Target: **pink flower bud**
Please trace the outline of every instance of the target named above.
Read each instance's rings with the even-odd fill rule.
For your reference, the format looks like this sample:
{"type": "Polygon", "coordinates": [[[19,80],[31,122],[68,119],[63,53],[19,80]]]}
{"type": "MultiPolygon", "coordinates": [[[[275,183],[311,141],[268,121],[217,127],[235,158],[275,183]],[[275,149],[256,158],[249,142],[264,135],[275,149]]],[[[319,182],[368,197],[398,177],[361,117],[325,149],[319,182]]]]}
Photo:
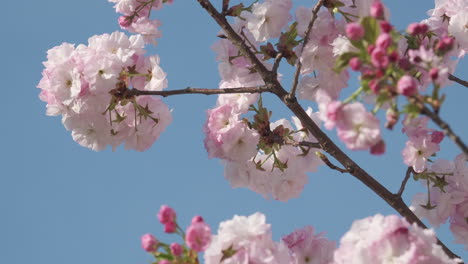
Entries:
{"type": "Polygon", "coordinates": [[[175,222],[169,222],[165,224],[164,225],[164,232],[167,233],[174,233],[176,230],[177,226],[175,222]]]}
{"type": "Polygon", "coordinates": [[[433,133],[432,131],[431,138],[431,142],[438,144],[442,143],[441,142],[444,138],[444,133],[441,131],[434,131],[433,133]]]}
{"type": "Polygon", "coordinates": [[[412,23],[408,25],[407,30],[408,33],[414,36],[420,34],[420,30],[419,23],[412,23]]]}
{"type": "Polygon", "coordinates": [[[198,216],[193,217],[191,222],[192,224],[200,222],[204,222],[204,219],[200,216],[196,215],[198,216]]]}
{"type": "Polygon", "coordinates": [[[394,62],[398,61],[399,57],[399,55],[397,51],[392,51],[394,52],[391,52],[389,56],[389,60],[392,62],[394,62]]]}
{"type": "Polygon", "coordinates": [[[390,35],[391,34],[385,33],[381,34],[380,34],[376,41],[376,46],[379,48],[383,49],[387,49],[390,45],[392,43],[392,39],[390,35]]]}
{"type": "Polygon", "coordinates": [[[395,124],[397,123],[398,119],[398,115],[395,111],[390,108],[386,111],[386,120],[385,127],[388,129],[392,130],[395,124]]]}
{"type": "Polygon", "coordinates": [[[378,19],[384,19],[384,7],[382,3],[378,0],[377,0],[372,3],[370,11],[371,16],[378,19]]]}
{"type": "Polygon", "coordinates": [[[183,248],[180,244],[176,243],[172,243],[170,246],[171,253],[175,256],[181,256],[183,252],[183,248]]]}
{"type": "Polygon", "coordinates": [[[132,19],[131,21],[130,17],[126,16],[121,16],[118,18],[118,22],[121,27],[125,29],[129,27],[132,23],[132,19]]]}
{"type": "Polygon", "coordinates": [[[154,252],[157,248],[158,240],[151,234],[146,234],[141,237],[141,244],[143,249],[148,252],[154,252]]]}
{"type": "Polygon", "coordinates": [[[385,33],[389,33],[393,28],[391,24],[389,22],[385,21],[380,21],[380,26],[381,30],[385,33]]]}
{"type": "Polygon", "coordinates": [[[348,23],[346,26],[346,33],[347,37],[351,40],[356,41],[360,39],[364,36],[364,29],[359,23],[351,22],[353,23],[348,23]]]}
{"type": "Polygon", "coordinates": [[[387,68],[389,63],[389,59],[387,55],[385,50],[380,48],[377,48],[373,50],[371,54],[371,64],[378,68],[385,69],[387,68]]]}
{"type": "Polygon", "coordinates": [[[440,39],[436,46],[436,50],[443,53],[448,51],[452,49],[454,45],[454,38],[450,37],[442,37],[444,38],[440,39]]]}
{"type": "Polygon", "coordinates": [[[162,205],[159,211],[157,216],[159,220],[162,224],[165,224],[175,222],[176,216],[176,212],[170,207],[166,205],[162,205]]]}
{"type": "Polygon", "coordinates": [[[374,145],[370,148],[370,153],[373,155],[381,155],[385,153],[386,146],[385,148],[385,142],[382,140],[379,141],[379,142],[374,145]]]}
{"type": "Polygon", "coordinates": [[[350,68],[355,71],[359,71],[359,70],[361,67],[361,62],[359,58],[358,57],[354,57],[350,59],[349,64],[350,68]]]}
{"type": "Polygon", "coordinates": [[[378,94],[379,91],[381,87],[379,84],[379,80],[377,79],[373,79],[369,82],[369,86],[372,91],[374,94],[378,94]]]}
{"type": "Polygon", "coordinates": [[[186,233],[185,239],[188,246],[192,249],[198,252],[202,252],[206,250],[208,247],[211,241],[211,230],[209,226],[204,222],[195,222],[197,223],[193,223],[187,228],[186,233]]]}
{"type": "Polygon", "coordinates": [[[408,75],[403,75],[399,80],[397,84],[397,92],[401,94],[406,96],[410,96],[414,95],[417,91],[417,80],[412,77],[408,75]]]}
{"type": "Polygon", "coordinates": [[[439,70],[436,68],[432,68],[429,72],[429,74],[431,78],[433,81],[437,79],[439,75],[439,70]]]}
{"type": "Polygon", "coordinates": [[[168,260],[164,259],[162,260],[161,260],[157,263],[160,264],[170,264],[172,263],[168,260]]]}

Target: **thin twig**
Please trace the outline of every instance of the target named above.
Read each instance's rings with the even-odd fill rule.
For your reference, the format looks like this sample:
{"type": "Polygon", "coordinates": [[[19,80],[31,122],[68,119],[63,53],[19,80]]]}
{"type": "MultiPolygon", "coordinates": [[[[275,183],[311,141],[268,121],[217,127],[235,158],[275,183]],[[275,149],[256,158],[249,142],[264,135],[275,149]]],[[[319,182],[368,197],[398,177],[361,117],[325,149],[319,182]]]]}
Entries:
{"type": "Polygon", "coordinates": [[[322,153],[318,151],[314,153],[331,169],[336,170],[342,173],[347,173],[350,171],[346,169],[343,169],[333,164],[327,157],[327,156],[322,153]]]}
{"type": "Polygon", "coordinates": [[[396,195],[396,196],[401,198],[405,188],[406,184],[409,179],[411,175],[412,172],[413,174],[413,170],[412,167],[408,167],[404,180],[403,180],[399,190],[397,194],[396,195]]]}
{"type": "Polygon", "coordinates": [[[225,15],[229,7],[229,4],[230,0],[223,0],[222,5],[222,14],[224,14],[225,15]]]}
{"type": "Polygon", "coordinates": [[[463,80],[451,74],[449,74],[448,79],[452,81],[456,82],[466,87],[468,87],[468,81],[463,80]]]}
{"type": "MultiPolygon", "coordinates": [[[[357,164],[340,149],[319,127],[310,117],[294,97],[290,98],[288,93],[278,81],[274,73],[268,70],[265,66],[256,56],[243,41],[241,37],[234,31],[228,22],[213,6],[209,0],[197,0],[200,4],[218,24],[225,32],[228,38],[250,61],[253,67],[262,78],[266,85],[270,85],[271,90],[298,118],[304,126],[320,143],[321,148],[333,157],[352,175],[363,183],[411,223],[415,223],[422,228],[428,228],[408,207],[401,198],[396,197],[386,188],[357,164]]],[[[449,257],[454,258],[459,258],[438,239],[438,243],[449,257]]]]}
{"type": "MultiPolygon", "coordinates": [[[[300,53],[302,56],[303,51],[309,40],[309,36],[312,31],[313,26],[317,18],[318,11],[319,11],[321,7],[324,3],[324,0],[319,0],[312,10],[312,16],[307,29],[303,44],[301,48],[300,53]]],[[[297,63],[296,69],[291,90],[290,89],[289,99],[295,98],[295,95],[299,80],[299,76],[301,71],[302,65],[300,58],[298,58],[297,63]]]]}
{"type": "Polygon", "coordinates": [[[463,142],[459,136],[455,134],[455,133],[451,128],[445,121],[441,119],[439,115],[432,111],[426,106],[424,104],[420,104],[421,111],[421,115],[422,113],[428,117],[443,130],[444,134],[450,138],[463,152],[468,158],[468,149],[467,145],[463,142]]]}
{"type": "Polygon", "coordinates": [[[133,89],[129,90],[128,95],[132,96],[132,95],[136,96],[145,95],[157,95],[165,97],[174,95],[191,94],[202,94],[206,95],[219,94],[247,93],[262,93],[271,91],[270,90],[267,84],[263,86],[253,87],[246,87],[226,88],[214,89],[202,88],[198,88],[188,87],[184,89],[175,90],[159,91],[152,91],[133,89]]]}
{"type": "Polygon", "coordinates": [[[273,71],[276,75],[281,61],[283,57],[283,55],[280,51],[280,53],[278,53],[276,57],[272,68],[272,73],[273,71]]]}

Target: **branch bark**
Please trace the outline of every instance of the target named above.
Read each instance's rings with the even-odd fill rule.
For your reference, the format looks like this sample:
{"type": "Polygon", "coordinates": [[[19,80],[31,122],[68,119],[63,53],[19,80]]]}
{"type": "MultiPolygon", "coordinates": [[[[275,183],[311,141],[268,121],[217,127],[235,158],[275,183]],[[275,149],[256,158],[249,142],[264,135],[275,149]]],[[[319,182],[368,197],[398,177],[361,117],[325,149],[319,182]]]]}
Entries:
{"type": "Polygon", "coordinates": [[[184,89],[173,90],[159,91],[151,91],[134,89],[128,90],[127,95],[133,96],[148,95],[156,95],[165,97],[174,95],[191,94],[202,94],[206,95],[219,94],[247,93],[259,93],[270,92],[270,89],[268,85],[263,85],[265,86],[249,87],[222,88],[211,89],[205,88],[198,88],[188,87],[184,89]]]}
{"type": "MultiPolygon", "coordinates": [[[[233,44],[237,46],[240,50],[251,62],[254,68],[264,80],[265,84],[270,86],[272,92],[300,119],[304,126],[320,143],[322,149],[333,157],[352,175],[363,183],[379,196],[411,223],[415,223],[422,228],[427,228],[423,222],[407,207],[401,197],[397,197],[371,176],[340,149],[313,121],[293,96],[292,99],[276,78],[275,74],[268,70],[243,41],[239,35],[234,31],[228,22],[213,6],[209,0],[197,0],[200,4],[213,18],[224,31],[233,44]]],[[[452,258],[460,258],[451,251],[438,239],[438,244],[442,247],[446,254],[452,258]]]]}
{"type": "Polygon", "coordinates": [[[449,74],[448,79],[452,81],[456,82],[466,87],[468,87],[468,81],[463,80],[451,74],[449,74]]]}

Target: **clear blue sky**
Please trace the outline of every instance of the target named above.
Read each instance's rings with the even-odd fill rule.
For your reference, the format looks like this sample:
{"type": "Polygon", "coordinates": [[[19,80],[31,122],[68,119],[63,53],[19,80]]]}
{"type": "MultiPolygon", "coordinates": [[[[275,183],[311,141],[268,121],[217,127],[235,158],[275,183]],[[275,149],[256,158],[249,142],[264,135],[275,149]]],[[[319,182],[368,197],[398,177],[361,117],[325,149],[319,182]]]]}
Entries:
{"type": "MultiPolygon", "coordinates": [[[[169,242],[173,237],[165,236],[155,216],[161,204],[169,204],[177,210],[182,226],[186,226],[193,215],[200,214],[216,230],[219,222],[231,218],[234,214],[249,215],[257,211],[265,213],[276,239],[302,226],[312,225],[336,241],[347,231],[353,220],[380,213],[393,214],[393,210],[359,182],[350,176],[338,174],[324,167],[310,176],[309,182],[300,198],[284,203],[266,199],[246,189],[232,189],[223,177],[223,169],[218,160],[209,160],[203,145],[202,126],[205,120],[205,111],[215,104],[216,98],[201,95],[172,97],[165,100],[173,112],[174,121],[151,149],[142,153],[121,149],[97,153],[76,144],[60,122],[60,118],[45,116],[45,104],[38,99],[39,90],[35,88],[40,79],[47,50],[64,42],[85,44],[90,36],[118,30],[117,17],[110,3],[104,0],[44,0],[40,1],[24,0],[20,1],[5,1],[2,5],[1,49],[2,59],[0,74],[2,81],[0,169],[0,263],[11,264],[35,263],[40,264],[147,263],[152,259],[140,247],[139,237],[148,231],[169,242]]],[[[214,54],[209,48],[215,40],[218,28],[196,1],[176,0],[174,4],[161,10],[156,16],[163,21],[163,36],[157,48],[149,51],[160,55],[163,69],[168,73],[170,90],[190,86],[216,88],[219,80],[214,54]]],[[[398,127],[393,133],[387,134],[388,154],[383,157],[373,157],[361,152],[351,153],[352,157],[391,190],[397,191],[405,170],[400,154],[405,142],[398,127]]],[[[468,89],[458,86],[446,88],[448,97],[442,114],[467,141],[468,127],[465,118],[468,89]]],[[[424,19],[426,11],[434,5],[430,0],[396,1],[388,1],[392,14],[392,21],[401,29],[408,23],[424,19]]],[[[446,227],[442,227],[439,232],[440,238],[457,253],[468,259],[468,255],[460,245],[456,245],[446,227]]],[[[442,156],[451,160],[459,151],[449,142],[444,142],[442,156]]],[[[405,195],[406,202],[410,202],[414,193],[420,189],[418,183],[410,182],[405,195]]],[[[266,100],[275,112],[290,118],[291,114],[281,107],[276,107],[277,100],[266,100]]],[[[467,79],[468,65],[465,61],[458,68],[457,75],[467,79]]]]}

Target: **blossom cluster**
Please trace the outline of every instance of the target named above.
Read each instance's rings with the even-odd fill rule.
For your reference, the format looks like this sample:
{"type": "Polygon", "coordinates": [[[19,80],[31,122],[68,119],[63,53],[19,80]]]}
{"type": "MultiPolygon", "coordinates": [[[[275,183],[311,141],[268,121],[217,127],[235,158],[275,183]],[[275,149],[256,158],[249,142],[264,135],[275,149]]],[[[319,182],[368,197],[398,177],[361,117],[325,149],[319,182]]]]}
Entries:
{"type": "Polygon", "coordinates": [[[151,10],[158,10],[162,8],[164,3],[171,4],[174,0],[146,0],[142,1],[136,0],[107,0],[110,2],[115,3],[114,9],[123,15],[118,18],[118,22],[121,28],[133,33],[141,34],[143,37],[146,43],[150,43],[156,45],[156,38],[161,38],[161,33],[158,28],[161,24],[160,20],[150,18],[151,10]]]}
{"type": "Polygon", "coordinates": [[[175,210],[167,205],[162,205],[157,216],[159,220],[164,226],[164,232],[169,233],[174,233],[180,235],[184,241],[184,244],[175,243],[167,244],[158,240],[155,236],[149,233],[145,234],[141,237],[141,243],[142,247],[146,252],[151,253],[156,260],[158,264],[198,264],[198,252],[204,252],[211,243],[212,236],[210,227],[205,222],[201,216],[197,216],[193,217],[191,223],[184,232],[177,223],[175,210]]]}
{"type": "Polygon", "coordinates": [[[256,213],[249,216],[236,216],[231,220],[220,223],[218,232],[205,252],[204,259],[206,264],[215,263],[228,263],[233,264],[237,263],[292,264],[304,264],[308,263],[325,264],[358,263],[362,264],[387,263],[415,264],[422,263],[454,264],[458,261],[448,257],[437,243],[435,233],[431,230],[423,229],[414,224],[410,224],[405,220],[394,215],[386,216],[378,215],[355,221],[348,232],[342,237],[338,249],[333,241],[328,240],[323,233],[315,234],[314,228],[310,226],[299,229],[284,237],[279,243],[272,240],[271,226],[267,224],[264,214],[256,213]]]}
{"type": "Polygon", "coordinates": [[[464,244],[468,250],[468,223],[466,220],[468,216],[468,167],[466,164],[466,155],[460,154],[452,161],[441,159],[436,160],[423,172],[415,175],[428,189],[428,193],[419,193],[414,196],[411,208],[419,217],[428,219],[431,224],[436,227],[450,219],[450,228],[456,239],[456,243],[464,244]]]}
{"type": "Polygon", "coordinates": [[[81,145],[101,152],[108,144],[114,148],[125,142],[125,149],[133,149],[140,151],[148,149],[172,120],[170,110],[159,98],[144,96],[135,97],[128,94],[131,87],[142,90],[152,91],[161,90],[167,87],[166,75],[159,65],[160,60],[157,55],[145,56],[144,43],[141,35],[127,36],[119,31],[111,34],[96,35],[90,38],[87,45],[78,45],[76,48],[73,44],[65,43],[49,50],[41,80],[37,87],[41,89],[40,99],[47,103],[47,115],[62,115],[62,122],[67,130],[71,130],[73,139],[81,145]]]}

